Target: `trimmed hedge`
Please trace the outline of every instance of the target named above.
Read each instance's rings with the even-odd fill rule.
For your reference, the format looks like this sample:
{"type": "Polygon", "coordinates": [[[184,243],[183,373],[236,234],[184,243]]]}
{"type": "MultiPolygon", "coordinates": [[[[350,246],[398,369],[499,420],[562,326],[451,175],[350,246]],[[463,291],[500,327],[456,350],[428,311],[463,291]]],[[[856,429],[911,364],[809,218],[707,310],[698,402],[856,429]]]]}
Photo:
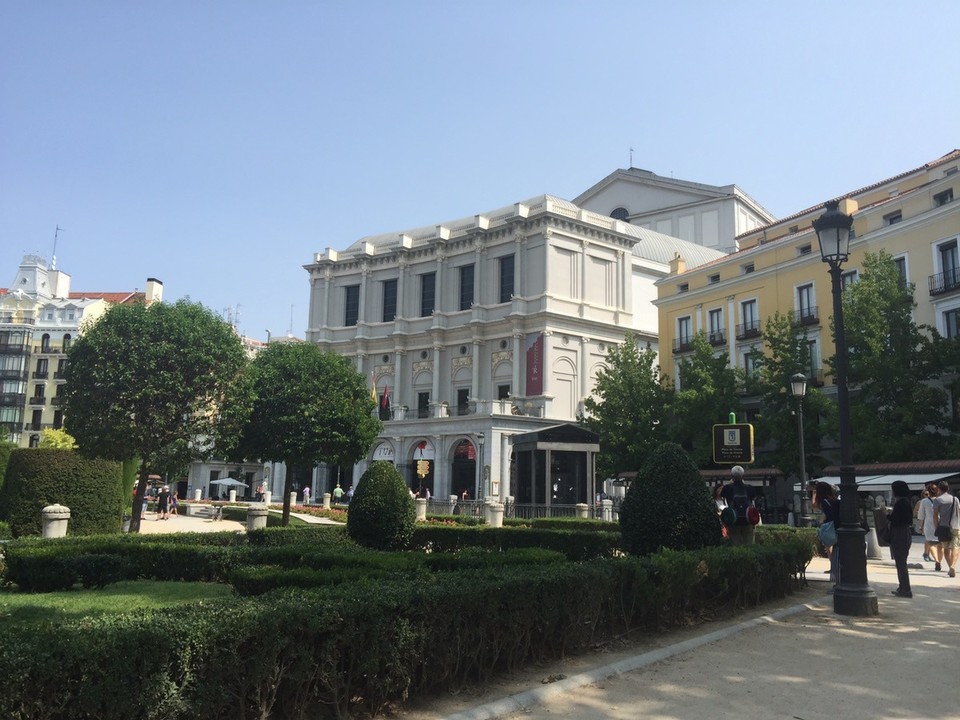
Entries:
{"type": "Polygon", "coordinates": [[[411,549],[429,550],[433,552],[456,552],[471,547],[477,547],[500,551],[515,548],[543,548],[561,552],[570,561],[582,561],[602,557],[612,557],[620,552],[620,532],[585,532],[574,530],[557,530],[515,527],[492,528],[485,526],[468,526],[437,524],[418,524],[415,528],[410,544],[411,549]]]}
{"type": "Polygon", "coordinates": [[[71,535],[84,535],[115,532],[120,533],[124,500],[122,489],[121,464],[112,461],[85,458],[73,451],[63,450],[17,449],[11,453],[4,484],[0,494],[0,513],[9,523],[14,537],[42,534],[41,512],[44,506],[56,503],[69,507],[71,512],[68,529],[71,535]]]}
{"type": "Polygon", "coordinates": [[[390,462],[376,461],[371,463],[360,479],[350,503],[347,519],[347,533],[359,544],[375,549],[392,550],[404,549],[408,545],[415,522],[415,508],[414,503],[399,471],[390,462]]]}
{"type": "Polygon", "coordinates": [[[790,571],[811,549],[800,536],[782,546],[716,547],[697,552],[664,552],[641,558],[600,559],[586,564],[552,563],[450,573],[410,573],[311,590],[284,590],[255,597],[105,617],[27,629],[0,627],[0,674],[7,688],[0,696],[0,717],[121,720],[133,717],[193,718],[284,717],[332,718],[380,711],[386,703],[438,691],[452,691],[532,662],[545,662],[634,630],[688,624],[732,606],[748,605],[781,596],[797,585],[790,571]],[[130,692],[132,676],[140,691],[130,692]]]}

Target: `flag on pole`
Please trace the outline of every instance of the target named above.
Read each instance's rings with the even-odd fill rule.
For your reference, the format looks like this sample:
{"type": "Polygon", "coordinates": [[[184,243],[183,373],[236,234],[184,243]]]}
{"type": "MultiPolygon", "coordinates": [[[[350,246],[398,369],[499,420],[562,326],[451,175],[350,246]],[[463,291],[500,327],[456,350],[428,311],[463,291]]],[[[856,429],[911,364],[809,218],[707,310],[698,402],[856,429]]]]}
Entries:
{"type": "Polygon", "coordinates": [[[375,382],[374,374],[371,370],[371,400],[376,403],[378,399],[375,382]]]}
{"type": "Polygon", "coordinates": [[[381,407],[389,409],[390,405],[389,394],[389,390],[387,384],[384,387],[383,393],[381,397],[381,407]]]}

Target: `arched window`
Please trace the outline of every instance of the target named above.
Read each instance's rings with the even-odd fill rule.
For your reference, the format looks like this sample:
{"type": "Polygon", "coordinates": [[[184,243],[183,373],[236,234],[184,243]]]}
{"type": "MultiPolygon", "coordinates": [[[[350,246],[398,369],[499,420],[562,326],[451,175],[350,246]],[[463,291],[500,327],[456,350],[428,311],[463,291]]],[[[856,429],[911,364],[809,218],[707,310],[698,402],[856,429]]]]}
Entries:
{"type": "Polygon", "coordinates": [[[65,334],[63,338],[63,352],[65,353],[69,350],[72,340],[71,334],[65,334]]]}
{"type": "Polygon", "coordinates": [[[629,222],[629,212],[626,208],[622,207],[617,207],[610,213],[610,217],[622,221],[629,222]]]}
{"type": "Polygon", "coordinates": [[[45,333],[41,339],[41,352],[50,352],[50,335],[45,333]]]}

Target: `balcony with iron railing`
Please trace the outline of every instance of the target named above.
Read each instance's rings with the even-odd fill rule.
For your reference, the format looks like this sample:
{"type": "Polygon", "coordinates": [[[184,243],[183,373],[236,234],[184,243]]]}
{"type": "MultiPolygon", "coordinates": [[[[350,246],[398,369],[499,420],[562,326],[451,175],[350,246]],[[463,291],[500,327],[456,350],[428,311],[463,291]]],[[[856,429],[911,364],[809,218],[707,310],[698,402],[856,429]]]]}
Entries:
{"type": "Polygon", "coordinates": [[[33,379],[49,379],[49,371],[34,371],[32,375],[33,379]]]}
{"type": "Polygon", "coordinates": [[[818,306],[809,306],[800,308],[797,317],[799,323],[804,326],[819,324],[818,306]]]}
{"type": "Polygon", "coordinates": [[[0,395],[0,406],[5,406],[22,407],[25,403],[26,397],[25,393],[4,393],[0,395]]]}
{"type": "Polygon", "coordinates": [[[0,380],[27,380],[29,376],[29,371],[18,369],[7,369],[0,369],[0,380]]]}
{"type": "Polygon", "coordinates": [[[677,354],[691,352],[693,348],[692,338],[687,336],[678,338],[673,341],[673,354],[677,354]]]}
{"type": "Polygon", "coordinates": [[[760,328],[760,324],[758,320],[753,320],[736,326],[736,340],[743,340],[761,337],[761,333],[760,328]]]}
{"type": "Polygon", "coordinates": [[[33,405],[46,405],[47,398],[43,396],[36,396],[28,399],[28,404],[33,405]]]}
{"type": "Polygon", "coordinates": [[[929,292],[931,296],[936,296],[951,292],[960,289],[960,268],[954,268],[947,271],[937,274],[929,276],[929,292]]]}
{"type": "Polygon", "coordinates": [[[709,343],[713,346],[723,346],[726,342],[726,334],[725,330],[717,330],[709,332],[708,339],[709,343]]]}
{"type": "Polygon", "coordinates": [[[27,355],[31,354],[32,346],[27,342],[18,342],[0,341],[0,354],[27,355]]]}

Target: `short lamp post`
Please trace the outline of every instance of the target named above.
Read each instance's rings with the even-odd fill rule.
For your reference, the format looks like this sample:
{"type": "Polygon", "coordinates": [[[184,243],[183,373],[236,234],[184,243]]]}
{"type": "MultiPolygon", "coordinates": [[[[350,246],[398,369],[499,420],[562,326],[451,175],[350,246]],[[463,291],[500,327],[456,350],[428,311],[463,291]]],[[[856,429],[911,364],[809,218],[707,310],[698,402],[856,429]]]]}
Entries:
{"type": "Polygon", "coordinates": [[[484,450],[485,436],[483,432],[479,432],[477,435],[478,450],[476,488],[475,500],[479,500],[483,499],[483,472],[484,450]]]}
{"type": "Polygon", "coordinates": [[[797,399],[798,413],[798,433],[800,468],[800,481],[802,490],[806,488],[805,448],[803,420],[803,400],[806,392],[807,384],[807,377],[802,373],[796,373],[791,377],[790,386],[791,395],[797,399]]]}
{"type": "Polygon", "coordinates": [[[847,350],[844,330],[842,305],[841,264],[847,260],[853,217],[841,211],[836,200],[825,204],[825,212],[813,222],[820,247],[822,261],[828,264],[832,284],[834,327],[835,365],[839,421],[841,499],[840,504],[840,526],[838,530],[839,578],[834,594],[834,611],[838,614],[854,616],[878,615],[878,598],[867,582],[867,576],[865,531],[860,526],[855,470],[852,461],[852,446],[847,375],[847,350]]]}

